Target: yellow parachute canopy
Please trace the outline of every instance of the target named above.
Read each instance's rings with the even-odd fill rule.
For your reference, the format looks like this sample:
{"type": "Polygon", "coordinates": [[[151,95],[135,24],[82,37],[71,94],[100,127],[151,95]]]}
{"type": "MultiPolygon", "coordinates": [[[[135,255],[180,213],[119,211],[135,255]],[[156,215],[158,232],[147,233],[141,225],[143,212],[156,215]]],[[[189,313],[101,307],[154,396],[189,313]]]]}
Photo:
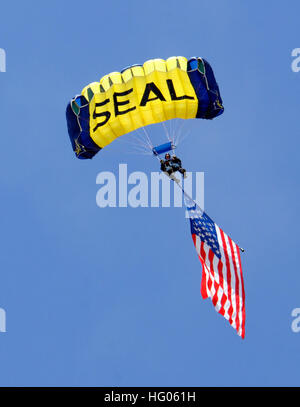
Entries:
{"type": "Polygon", "coordinates": [[[79,158],[90,158],[107,145],[120,136],[141,127],[175,118],[189,119],[194,118],[204,118],[211,119],[223,112],[222,102],[212,69],[208,63],[202,58],[193,58],[188,60],[184,57],[171,57],[166,60],[160,59],[147,60],[143,65],[135,65],[127,68],[120,72],[114,72],[101,78],[100,82],[93,82],[83,89],[81,95],[74,98],[67,107],[67,116],[68,128],[73,148],[79,158]]]}

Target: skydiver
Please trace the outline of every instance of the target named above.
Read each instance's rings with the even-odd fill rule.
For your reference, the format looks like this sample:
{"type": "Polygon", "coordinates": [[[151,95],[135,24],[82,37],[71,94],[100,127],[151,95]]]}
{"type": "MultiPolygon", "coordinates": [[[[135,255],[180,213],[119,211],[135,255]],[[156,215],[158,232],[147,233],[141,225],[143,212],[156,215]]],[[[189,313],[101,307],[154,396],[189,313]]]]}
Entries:
{"type": "Polygon", "coordinates": [[[176,156],[174,155],[171,157],[169,153],[165,153],[165,160],[160,160],[161,166],[161,170],[174,181],[178,183],[179,183],[179,180],[175,177],[174,173],[178,171],[182,174],[185,179],[186,177],[186,171],[182,166],[181,160],[176,156]]]}

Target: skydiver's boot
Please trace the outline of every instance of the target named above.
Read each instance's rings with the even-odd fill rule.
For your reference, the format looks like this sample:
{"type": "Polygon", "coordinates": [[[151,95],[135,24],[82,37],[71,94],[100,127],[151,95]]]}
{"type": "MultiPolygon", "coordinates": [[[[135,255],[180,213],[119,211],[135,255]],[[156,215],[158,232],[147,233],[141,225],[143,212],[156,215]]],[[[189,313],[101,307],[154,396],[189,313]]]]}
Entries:
{"type": "Polygon", "coordinates": [[[186,171],[185,169],[181,168],[180,167],[179,171],[183,176],[184,180],[185,179],[187,178],[186,171]]]}

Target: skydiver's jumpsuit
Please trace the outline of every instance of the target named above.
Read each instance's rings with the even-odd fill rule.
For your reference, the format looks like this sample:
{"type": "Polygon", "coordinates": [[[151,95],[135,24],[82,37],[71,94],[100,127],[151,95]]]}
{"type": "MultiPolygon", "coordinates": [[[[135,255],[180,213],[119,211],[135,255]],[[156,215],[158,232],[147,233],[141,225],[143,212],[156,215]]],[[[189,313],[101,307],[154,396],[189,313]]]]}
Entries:
{"type": "Polygon", "coordinates": [[[179,171],[184,177],[185,175],[186,170],[182,168],[182,164],[180,159],[178,157],[174,156],[167,160],[161,160],[161,170],[166,173],[167,173],[170,178],[176,181],[178,181],[174,175],[173,174],[174,172],[179,171]]]}

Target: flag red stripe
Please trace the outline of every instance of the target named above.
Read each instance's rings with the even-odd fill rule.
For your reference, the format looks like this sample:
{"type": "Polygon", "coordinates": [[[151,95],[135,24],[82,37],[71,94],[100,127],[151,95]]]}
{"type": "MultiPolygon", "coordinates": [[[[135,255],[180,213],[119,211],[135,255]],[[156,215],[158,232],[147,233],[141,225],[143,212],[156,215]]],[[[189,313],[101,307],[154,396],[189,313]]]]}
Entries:
{"type": "Polygon", "coordinates": [[[240,302],[239,287],[239,283],[240,283],[238,274],[237,267],[234,250],[232,240],[228,237],[232,257],[234,266],[235,278],[235,288],[236,308],[236,329],[239,333],[240,323],[239,315],[240,313],[240,302]]]}
{"type": "Polygon", "coordinates": [[[220,229],[219,228],[222,241],[226,264],[227,278],[228,294],[228,298],[230,305],[229,310],[228,308],[229,320],[230,324],[232,324],[233,319],[232,321],[233,308],[232,304],[231,287],[231,278],[230,265],[229,258],[227,250],[227,246],[225,240],[224,232],[220,229]]]}
{"type": "MultiPolygon", "coordinates": [[[[222,287],[223,291],[225,291],[224,288],[223,269],[223,264],[221,260],[219,260],[218,265],[218,270],[220,282],[220,286],[222,287]]],[[[223,294],[221,300],[221,307],[219,311],[220,314],[225,315],[225,311],[224,306],[226,302],[227,298],[223,292],[223,294]]]]}
{"type": "Polygon", "coordinates": [[[208,256],[210,264],[210,269],[214,282],[214,286],[215,292],[212,298],[213,305],[216,306],[216,305],[218,301],[217,293],[218,291],[218,285],[215,279],[214,266],[213,267],[214,254],[212,250],[209,250],[209,254],[208,256]]]}
{"type": "Polygon", "coordinates": [[[245,296],[244,283],[243,278],[241,261],[240,254],[240,250],[238,246],[237,247],[238,258],[239,264],[241,278],[242,292],[242,331],[241,336],[244,340],[245,334],[245,318],[246,320],[245,311],[245,296]]]}

